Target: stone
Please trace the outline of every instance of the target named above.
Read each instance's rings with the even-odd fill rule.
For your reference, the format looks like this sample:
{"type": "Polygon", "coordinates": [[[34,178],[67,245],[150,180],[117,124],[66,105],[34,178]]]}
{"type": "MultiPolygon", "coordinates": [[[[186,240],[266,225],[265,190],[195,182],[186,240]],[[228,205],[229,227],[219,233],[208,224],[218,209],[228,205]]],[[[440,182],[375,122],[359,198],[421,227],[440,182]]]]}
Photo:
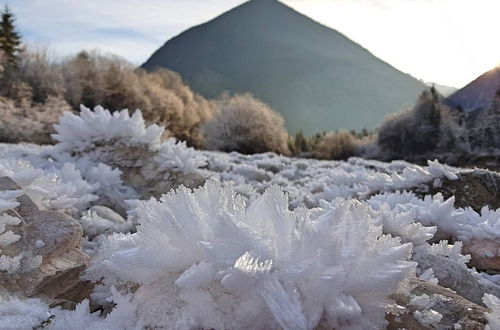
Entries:
{"type": "Polygon", "coordinates": [[[473,170],[464,170],[454,174],[458,175],[458,180],[450,180],[446,178],[441,178],[441,184],[435,186],[433,181],[421,186],[412,189],[417,195],[422,196],[429,194],[441,193],[445,199],[455,196],[455,202],[454,207],[459,208],[470,207],[479,213],[482,207],[487,206],[493,209],[500,208],[500,174],[492,171],[480,169],[473,170]]]}
{"type": "Polygon", "coordinates": [[[431,268],[433,269],[434,276],[438,279],[440,286],[451,289],[464,298],[478,305],[483,305],[482,299],[485,293],[500,295],[500,290],[496,290],[493,292],[494,289],[483,284],[479,281],[477,277],[473,275],[469,269],[458,263],[444,256],[434,255],[429,254],[418,258],[418,263],[420,268],[425,270],[431,268]]]}
{"type": "Polygon", "coordinates": [[[121,223],[125,223],[126,221],[122,216],[110,208],[106,206],[98,205],[93,205],[89,210],[96,213],[96,215],[102,218],[113,222],[118,224],[121,223]]]}
{"type": "Polygon", "coordinates": [[[468,300],[449,289],[417,278],[411,278],[409,284],[410,292],[398,293],[391,296],[400,308],[387,314],[386,318],[390,324],[385,328],[390,330],[403,329],[410,329],[414,330],[429,329],[456,329],[469,330],[484,329],[487,323],[486,313],[489,312],[487,308],[474,303],[468,300]],[[422,325],[415,316],[415,312],[419,310],[417,306],[410,304],[411,298],[424,294],[433,297],[431,306],[429,308],[443,315],[441,320],[433,327],[422,325]]]}
{"type": "MultiPolygon", "coordinates": [[[[4,273],[0,274],[0,284],[12,291],[21,292],[28,297],[37,296],[52,299],[72,290],[81,283],[80,277],[85,267],[89,257],[82,251],[81,246],[83,233],[82,228],[78,222],[68,215],[58,212],[41,210],[31,199],[28,195],[24,194],[16,198],[20,205],[10,211],[10,215],[20,218],[22,223],[7,228],[22,237],[18,241],[2,248],[2,254],[11,257],[22,255],[20,271],[10,274],[4,273]]],[[[0,191],[11,190],[19,190],[20,188],[14,181],[7,177],[1,177],[0,182],[0,191]]],[[[81,301],[85,297],[74,297],[77,302],[81,301]]]]}
{"type": "Polygon", "coordinates": [[[487,271],[496,273],[496,272],[500,271],[500,242],[488,239],[473,239],[470,241],[464,242],[463,249],[462,253],[471,255],[471,259],[469,265],[474,267],[479,270],[487,271]]]}

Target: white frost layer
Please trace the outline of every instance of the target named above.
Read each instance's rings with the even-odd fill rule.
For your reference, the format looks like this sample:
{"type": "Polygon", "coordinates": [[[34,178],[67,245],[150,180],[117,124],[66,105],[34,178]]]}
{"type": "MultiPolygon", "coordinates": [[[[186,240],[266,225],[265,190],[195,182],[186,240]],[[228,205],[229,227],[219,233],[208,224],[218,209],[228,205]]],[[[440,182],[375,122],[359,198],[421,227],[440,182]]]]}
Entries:
{"type": "Polygon", "coordinates": [[[79,116],[66,111],[55,128],[58,134],[53,134],[53,138],[60,143],[57,144],[61,150],[73,152],[82,152],[96,147],[96,143],[111,142],[117,140],[126,141],[131,145],[144,145],[155,146],[160,144],[161,138],[164,128],[154,125],[146,126],[141,112],[137,109],[131,117],[128,110],[117,111],[112,113],[100,106],[96,106],[93,111],[81,105],[79,116]]]}
{"type": "Polygon", "coordinates": [[[96,279],[103,277],[120,281],[142,283],[131,300],[136,304],[146,326],[174,328],[175,323],[198,328],[245,328],[255,326],[294,328],[314,328],[322,319],[329,327],[349,329],[375,329],[385,325],[384,306],[389,303],[388,296],[415,266],[406,260],[412,248],[409,244],[400,244],[398,239],[383,234],[380,226],[375,226],[367,207],[356,202],[344,202],[319,214],[313,214],[305,208],[289,212],[287,196],[274,186],[247,206],[234,191],[215,182],[210,182],[193,192],[183,188],[162,197],[160,201],[152,200],[140,203],[137,209],[140,225],[136,234],[111,236],[89,270],[89,277],[96,279]]]}

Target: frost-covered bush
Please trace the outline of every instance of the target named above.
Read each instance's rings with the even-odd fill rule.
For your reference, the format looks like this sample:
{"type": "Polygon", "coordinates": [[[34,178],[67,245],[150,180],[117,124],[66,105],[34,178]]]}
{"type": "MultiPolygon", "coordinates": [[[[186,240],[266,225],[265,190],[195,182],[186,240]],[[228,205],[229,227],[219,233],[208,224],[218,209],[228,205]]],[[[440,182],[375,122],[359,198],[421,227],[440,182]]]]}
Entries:
{"type": "Polygon", "coordinates": [[[247,154],[267,152],[269,151],[284,154],[288,154],[289,152],[287,143],[288,135],[284,127],[284,120],[279,114],[275,112],[267,105],[247,94],[230,97],[224,97],[217,102],[218,111],[212,120],[208,122],[204,125],[205,144],[209,149],[229,152],[234,151],[247,154]]]}
{"type": "Polygon", "coordinates": [[[356,329],[378,329],[385,324],[385,308],[390,301],[388,297],[406,277],[415,264],[407,261],[412,245],[400,243],[399,239],[382,234],[381,227],[375,225],[367,207],[353,202],[342,203],[324,212],[314,213],[306,209],[288,210],[288,198],[278,187],[272,187],[248,206],[230,187],[223,187],[215,182],[209,182],[203,187],[193,191],[183,188],[164,196],[158,200],[141,201],[136,210],[140,224],[136,234],[116,234],[110,237],[88,271],[88,277],[97,280],[105,277],[105,283],[114,283],[118,287],[126,282],[139,284],[130,300],[136,307],[137,317],[148,327],[185,328],[274,328],[278,327],[304,329],[321,325],[331,328],[356,329]]]}
{"type": "Polygon", "coordinates": [[[43,105],[38,104],[21,106],[22,105],[16,105],[14,101],[6,98],[0,97],[0,111],[1,115],[0,126],[0,142],[16,143],[21,142],[27,142],[39,144],[52,144],[51,134],[55,132],[53,126],[64,112],[70,110],[70,106],[63,100],[59,98],[48,98],[43,105]]]}
{"type": "Polygon", "coordinates": [[[185,84],[177,73],[164,69],[149,73],[139,69],[122,59],[116,56],[103,55],[96,52],[88,52],[84,51],[61,64],[65,83],[65,98],[74,109],[78,109],[81,103],[93,107],[100,105],[112,110],[125,109],[141,109],[146,120],[151,123],[157,123],[164,126],[168,125],[169,130],[176,138],[187,141],[189,145],[198,146],[203,146],[203,139],[200,129],[201,125],[211,117],[213,111],[211,103],[201,96],[195,93],[185,84]]]}
{"type": "Polygon", "coordinates": [[[359,142],[355,136],[348,131],[339,131],[330,133],[321,138],[315,149],[315,156],[322,159],[343,160],[350,158],[348,157],[359,156],[359,142]]]}
{"type": "Polygon", "coordinates": [[[390,159],[410,157],[433,151],[438,147],[441,127],[441,113],[445,106],[439,103],[439,97],[433,88],[430,92],[424,91],[419,98],[417,105],[412,109],[388,117],[379,129],[378,143],[384,156],[390,159]]]}

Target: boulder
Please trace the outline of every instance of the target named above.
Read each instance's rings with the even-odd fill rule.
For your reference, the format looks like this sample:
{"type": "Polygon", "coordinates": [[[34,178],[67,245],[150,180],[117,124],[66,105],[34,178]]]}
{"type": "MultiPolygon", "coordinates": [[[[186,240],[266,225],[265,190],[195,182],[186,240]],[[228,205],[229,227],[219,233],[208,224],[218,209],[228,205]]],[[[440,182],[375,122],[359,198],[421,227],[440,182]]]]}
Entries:
{"type": "MultiPolygon", "coordinates": [[[[18,225],[10,226],[8,229],[21,236],[19,240],[3,248],[1,254],[10,257],[22,256],[19,270],[10,274],[6,273],[0,273],[0,284],[10,290],[20,292],[29,297],[36,296],[41,296],[51,300],[74,290],[81,285],[80,276],[85,267],[89,257],[82,252],[81,245],[83,232],[80,224],[68,215],[58,212],[41,210],[28,195],[24,194],[16,199],[21,204],[9,212],[11,216],[17,217],[22,220],[18,225]]],[[[7,177],[1,177],[0,182],[0,191],[22,189],[14,181],[7,177]]],[[[73,293],[74,302],[80,302],[84,297],[76,297],[73,293]]]]}

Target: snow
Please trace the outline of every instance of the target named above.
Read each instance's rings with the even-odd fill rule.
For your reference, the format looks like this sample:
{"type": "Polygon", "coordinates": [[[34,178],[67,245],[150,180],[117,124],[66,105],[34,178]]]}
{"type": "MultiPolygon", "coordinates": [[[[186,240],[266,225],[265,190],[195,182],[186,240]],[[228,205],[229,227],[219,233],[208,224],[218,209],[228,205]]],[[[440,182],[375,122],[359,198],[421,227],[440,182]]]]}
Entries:
{"type": "MultiPolygon", "coordinates": [[[[0,192],[0,250],[23,238],[13,229],[21,220],[14,216],[18,195],[27,194],[43,209],[58,210],[72,215],[83,227],[83,250],[92,257],[84,278],[98,283],[91,298],[110,309],[110,314],[90,313],[88,300],[82,301],[73,312],[50,307],[42,300],[14,296],[6,291],[1,293],[0,314],[7,327],[32,327],[48,321],[48,329],[73,329],[210,328],[262,328],[311,329],[317,327],[348,329],[378,329],[386,326],[385,313],[393,303],[390,298],[411,275],[433,283],[438,283],[432,268],[420,269],[416,263],[427,255],[443,256],[465,268],[470,257],[461,254],[462,242],[429,243],[437,232],[448,234],[463,242],[475,239],[500,240],[500,211],[483,208],[479,213],[469,208],[455,208],[453,197],[446,200],[439,194],[421,197],[410,191],[423,185],[438,187],[446,180],[457,180],[459,170],[432,160],[424,167],[397,160],[390,163],[352,158],[347,161],[325,161],[285,157],[271,153],[247,155],[196,150],[172,138],[162,142],[163,128],[146,125],[139,111],[130,116],[127,111],[111,113],[98,106],[93,111],[84,107],[79,115],[66,113],[56,127],[56,146],[0,145],[0,176],[9,176],[21,186],[20,190],[0,192]],[[153,181],[199,176],[208,179],[199,188],[191,189],[181,186],[147,200],[129,177],[138,173],[153,181]],[[112,212],[97,212],[103,204],[126,218],[112,212]],[[32,317],[22,316],[29,307],[35,311],[32,317]]],[[[411,303],[419,308],[413,315],[423,326],[437,325],[442,316],[414,298],[411,303]]],[[[0,256],[0,271],[18,273],[24,255],[0,256]]],[[[474,276],[490,286],[500,287],[500,280],[469,270],[474,276]]],[[[497,298],[485,296],[485,303],[495,314],[500,310],[497,298]]],[[[489,318],[492,330],[497,321],[492,313],[489,318]]],[[[37,248],[44,245],[44,241],[36,241],[37,248]]]]}

